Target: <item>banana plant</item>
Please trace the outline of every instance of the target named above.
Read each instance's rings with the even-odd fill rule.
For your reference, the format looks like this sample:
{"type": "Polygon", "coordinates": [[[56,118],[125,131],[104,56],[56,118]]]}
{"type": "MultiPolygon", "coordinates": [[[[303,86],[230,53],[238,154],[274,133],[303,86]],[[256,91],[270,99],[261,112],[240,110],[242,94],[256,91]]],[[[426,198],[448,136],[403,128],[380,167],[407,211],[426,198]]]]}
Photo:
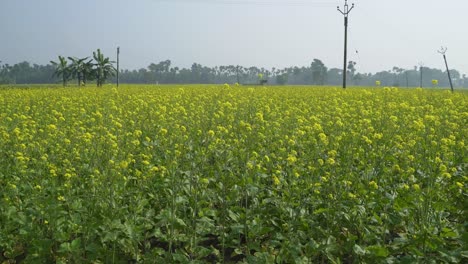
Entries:
{"type": "Polygon", "coordinates": [[[53,75],[54,76],[60,77],[62,78],[62,82],[64,87],[67,85],[67,81],[70,79],[71,75],[71,70],[65,57],[59,56],[58,57],[58,62],[52,61],[49,62],[55,67],[55,71],[53,75]]]}
{"type": "Polygon", "coordinates": [[[72,63],[70,66],[71,73],[72,77],[77,78],[78,82],[78,86],[82,85],[86,85],[86,81],[92,79],[94,72],[93,67],[92,60],[89,59],[89,57],[81,58],[72,57],[68,57],[68,58],[72,63]]]}
{"type": "Polygon", "coordinates": [[[104,56],[100,49],[97,49],[97,51],[93,53],[93,57],[95,61],[95,73],[97,82],[97,86],[100,87],[104,84],[105,80],[112,76],[116,73],[116,70],[113,65],[114,62],[104,56]]]}

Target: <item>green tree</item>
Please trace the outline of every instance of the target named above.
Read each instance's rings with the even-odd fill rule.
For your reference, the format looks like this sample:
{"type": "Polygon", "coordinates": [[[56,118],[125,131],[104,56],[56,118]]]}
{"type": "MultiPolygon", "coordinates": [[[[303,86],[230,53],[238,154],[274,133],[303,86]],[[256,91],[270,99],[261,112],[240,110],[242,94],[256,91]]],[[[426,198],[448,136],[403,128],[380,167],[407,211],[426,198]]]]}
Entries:
{"type": "Polygon", "coordinates": [[[59,56],[58,57],[58,62],[50,61],[51,64],[55,67],[55,71],[53,75],[54,76],[61,77],[62,79],[63,86],[65,87],[71,75],[71,70],[65,57],[59,56]]]}
{"type": "Polygon", "coordinates": [[[355,67],[357,63],[353,61],[349,61],[347,68],[348,76],[350,77],[347,79],[350,79],[354,81],[354,76],[356,72],[356,67],[355,67]]]}
{"type": "Polygon", "coordinates": [[[171,61],[170,60],[166,60],[158,63],[159,64],[152,63],[148,66],[148,70],[151,74],[150,78],[150,82],[155,83],[155,82],[160,83],[164,83],[170,70],[171,61]]]}
{"type": "Polygon", "coordinates": [[[276,83],[280,85],[285,85],[287,83],[288,79],[288,75],[287,73],[283,73],[283,74],[276,75],[276,83]]]}
{"type": "Polygon", "coordinates": [[[93,52],[93,57],[95,61],[94,67],[95,65],[94,71],[97,83],[97,86],[100,87],[104,84],[105,80],[116,73],[116,70],[112,64],[115,62],[111,62],[109,58],[103,57],[105,56],[101,53],[100,49],[97,49],[97,52],[93,52]]]}
{"type": "Polygon", "coordinates": [[[317,85],[324,85],[326,81],[327,76],[327,72],[328,70],[324,63],[320,60],[315,58],[311,64],[312,75],[313,83],[317,85]]]}
{"type": "Polygon", "coordinates": [[[77,78],[79,87],[81,84],[85,85],[87,80],[91,80],[93,73],[93,67],[92,60],[88,60],[89,58],[90,57],[81,58],[81,59],[74,57],[68,57],[68,59],[72,62],[70,66],[71,75],[73,78],[77,78]]]}

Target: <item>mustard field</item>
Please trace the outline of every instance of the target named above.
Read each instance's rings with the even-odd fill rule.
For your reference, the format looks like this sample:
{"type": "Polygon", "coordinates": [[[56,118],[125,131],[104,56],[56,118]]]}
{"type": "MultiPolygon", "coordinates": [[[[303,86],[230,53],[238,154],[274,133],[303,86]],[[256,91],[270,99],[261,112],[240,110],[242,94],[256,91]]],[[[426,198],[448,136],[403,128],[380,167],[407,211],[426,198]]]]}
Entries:
{"type": "Polygon", "coordinates": [[[260,87],[193,85],[189,86],[133,86],[94,88],[67,87],[0,88],[0,263],[460,263],[468,260],[467,208],[468,162],[468,92],[415,89],[379,88],[287,87],[260,87]]]}

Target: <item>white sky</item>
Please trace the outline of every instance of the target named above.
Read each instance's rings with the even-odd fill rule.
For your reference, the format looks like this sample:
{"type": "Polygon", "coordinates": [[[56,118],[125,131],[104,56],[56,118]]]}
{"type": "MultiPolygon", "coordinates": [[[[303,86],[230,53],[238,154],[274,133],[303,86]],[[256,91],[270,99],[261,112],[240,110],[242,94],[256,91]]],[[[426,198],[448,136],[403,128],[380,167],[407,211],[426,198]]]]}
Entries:
{"type": "MultiPolygon", "coordinates": [[[[343,6],[345,0],[91,0],[0,0],[0,61],[12,64],[25,60],[34,63],[45,64],[59,55],[83,57],[91,55],[94,50],[101,48],[105,55],[115,59],[115,47],[121,46],[121,68],[132,69],[147,67],[150,63],[170,59],[175,66],[188,67],[194,62],[209,66],[222,65],[236,65],[266,67],[308,66],[314,58],[321,59],[329,67],[342,67],[343,47],[343,17],[336,9],[337,5],[343,6]]],[[[390,69],[394,66],[412,68],[420,62],[429,67],[444,69],[443,59],[437,52],[441,45],[448,46],[447,55],[450,67],[468,74],[467,21],[468,0],[456,0],[349,0],[357,5],[350,15],[349,40],[349,59],[357,62],[358,72],[373,72],[390,69]]]]}

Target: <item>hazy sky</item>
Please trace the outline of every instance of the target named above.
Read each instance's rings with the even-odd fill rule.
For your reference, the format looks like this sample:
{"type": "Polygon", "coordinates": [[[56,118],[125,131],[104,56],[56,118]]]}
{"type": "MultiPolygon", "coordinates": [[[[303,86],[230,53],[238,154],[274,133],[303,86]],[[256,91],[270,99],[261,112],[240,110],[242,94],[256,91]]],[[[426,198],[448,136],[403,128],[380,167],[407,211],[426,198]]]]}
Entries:
{"type": "MultiPolygon", "coordinates": [[[[336,9],[337,5],[343,6],[344,1],[326,0],[73,0],[0,0],[0,62],[13,64],[25,60],[34,63],[45,64],[59,55],[83,57],[91,55],[98,47],[108,56],[115,59],[115,47],[121,46],[121,68],[134,69],[148,66],[152,62],[170,59],[177,67],[189,67],[194,61],[209,66],[234,65],[270,67],[306,66],[315,58],[319,58],[329,67],[342,67],[343,45],[343,17],[336,9]]],[[[349,59],[357,62],[358,72],[373,72],[392,69],[393,65],[411,69],[420,62],[430,67],[444,69],[443,59],[437,52],[441,45],[448,46],[449,66],[468,74],[468,37],[467,20],[468,0],[354,0],[356,7],[350,14],[349,41],[349,59]]]]}

